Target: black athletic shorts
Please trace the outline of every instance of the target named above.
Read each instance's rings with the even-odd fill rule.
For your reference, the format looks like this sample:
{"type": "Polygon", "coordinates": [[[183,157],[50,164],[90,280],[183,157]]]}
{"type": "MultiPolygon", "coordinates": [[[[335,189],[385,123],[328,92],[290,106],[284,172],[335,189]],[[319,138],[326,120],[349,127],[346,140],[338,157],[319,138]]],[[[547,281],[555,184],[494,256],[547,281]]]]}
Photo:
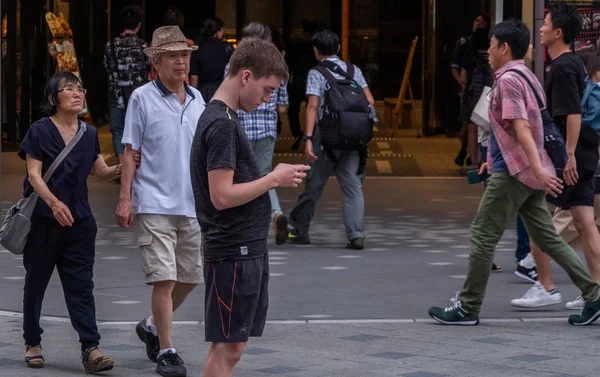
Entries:
{"type": "Polygon", "coordinates": [[[579,178],[565,202],[562,206],[562,209],[570,209],[571,207],[582,206],[594,207],[595,195],[595,182],[594,171],[579,169],[577,170],[579,178]]]}
{"type": "Polygon", "coordinates": [[[269,272],[268,255],[264,254],[263,256],[252,259],[234,261],[214,262],[206,262],[204,266],[205,290],[205,341],[210,342],[234,343],[247,342],[250,336],[255,337],[262,336],[267,317],[269,272]]]}

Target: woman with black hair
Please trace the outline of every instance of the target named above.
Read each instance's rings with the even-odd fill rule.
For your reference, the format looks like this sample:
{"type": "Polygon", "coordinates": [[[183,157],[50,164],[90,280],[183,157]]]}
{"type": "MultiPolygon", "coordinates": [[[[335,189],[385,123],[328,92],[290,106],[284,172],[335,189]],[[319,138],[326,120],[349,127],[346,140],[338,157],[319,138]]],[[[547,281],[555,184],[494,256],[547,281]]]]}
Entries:
{"type": "Polygon", "coordinates": [[[23,255],[23,264],[26,271],[23,304],[23,326],[26,349],[25,361],[28,367],[41,368],[46,360],[42,357],[40,315],[45,291],[56,266],[63,287],[66,304],[73,327],[78,332],[81,345],[81,359],[86,373],[95,373],[109,370],[114,367],[114,361],[109,357],[102,355],[98,349],[100,337],[96,323],[93,274],[97,226],[88,201],[87,177],[92,170],[102,181],[120,177],[121,165],[107,167],[101,153],[96,129],[78,120],[78,115],[83,109],[86,91],[78,77],[69,72],[60,72],[51,77],[44,91],[44,109],[49,115],[32,124],[21,145],[18,154],[27,164],[27,174],[24,180],[24,196],[28,197],[35,192],[39,197],[31,221],[31,228],[23,255]],[[74,146],[58,166],[50,178],[45,181],[43,177],[56,158],[75,137],[74,146]]]}
{"type": "Polygon", "coordinates": [[[223,25],[221,20],[215,19],[208,19],[203,22],[203,28],[199,31],[197,41],[199,48],[192,53],[190,64],[191,85],[200,91],[206,103],[209,102],[223,80],[223,73],[232,53],[230,46],[221,40],[223,33],[222,29],[223,25]]]}

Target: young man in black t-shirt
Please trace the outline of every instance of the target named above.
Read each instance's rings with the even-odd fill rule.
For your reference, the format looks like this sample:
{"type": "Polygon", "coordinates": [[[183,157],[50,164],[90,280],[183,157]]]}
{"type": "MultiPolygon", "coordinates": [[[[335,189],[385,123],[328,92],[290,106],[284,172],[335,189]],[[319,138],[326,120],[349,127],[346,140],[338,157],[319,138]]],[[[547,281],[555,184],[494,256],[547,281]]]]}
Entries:
{"type": "Polygon", "coordinates": [[[261,177],[253,150],[237,117],[236,109],[252,112],[263,102],[269,102],[272,91],[288,78],[288,71],[283,57],[272,43],[263,40],[245,39],[239,45],[231,60],[228,74],[199,119],[191,154],[191,173],[197,216],[203,232],[204,275],[206,284],[205,293],[205,337],[211,344],[203,376],[208,377],[230,376],[250,336],[261,336],[266,322],[268,303],[268,287],[269,273],[267,241],[271,210],[268,191],[276,187],[297,187],[305,176],[309,166],[280,164],[269,174],[261,177]]]}
{"type": "MultiPolygon", "coordinates": [[[[540,31],[542,45],[546,46],[552,62],[545,81],[545,88],[547,99],[547,107],[566,141],[568,160],[563,176],[565,183],[573,188],[562,208],[570,210],[584,250],[591,276],[595,280],[600,282],[600,234],[595,223],[594,207],[595,191],[595,180],[594,175],[599,161],[598,144],[585,137],[581,126],[582,114],[581,101],[585,88],[586,71],[580,58],[570,50],[570,45],[581,30],[582,18],[576,8],[562,3],[555,3],[550,6],[550,10],[540,31]]],[[[535,294],[524,295],[536,307],[560,303],[561,298],[552,281],[550,267],[550,258],[536,246],[532,245],[532,253],[536,262],[539,282],[544,289],[534,288],[535,294]]],[[[573,302],[569,302],[566,308],[573,309],[573,302]]]]}

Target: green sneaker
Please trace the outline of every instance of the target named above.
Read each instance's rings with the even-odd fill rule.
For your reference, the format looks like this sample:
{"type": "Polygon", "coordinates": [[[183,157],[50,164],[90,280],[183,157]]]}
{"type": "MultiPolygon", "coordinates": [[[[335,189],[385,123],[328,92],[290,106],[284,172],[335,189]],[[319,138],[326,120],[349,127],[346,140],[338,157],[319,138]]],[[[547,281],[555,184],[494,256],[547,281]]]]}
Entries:
{"type": "Polygon", "coordinates": [[[568,320],[569,324],[577,326],[585,326],[591,324],[597,320],[600,316],[600,297],[594,301],[586,301],[584,306],[580,314],[571,315],[568,320]]]}
{"type": "Polygon", "coordinates": [[[310,240],[308,233],[304,234],[297,229],[294,229],[288,233],[288,242],[296,244],[302,244],[306,245],[311,243],[310,240]]]}
{"type": "Polygon", "coordinates": [[[457,293],[457,296],[453,299],[454,305],[446,308],[432,307],[429,309],[428,314],[435,320],[445,325],[453,325],[472,326],[480,324],[478,315],[470,313],[462,308],[462,304],[457,293]]]}

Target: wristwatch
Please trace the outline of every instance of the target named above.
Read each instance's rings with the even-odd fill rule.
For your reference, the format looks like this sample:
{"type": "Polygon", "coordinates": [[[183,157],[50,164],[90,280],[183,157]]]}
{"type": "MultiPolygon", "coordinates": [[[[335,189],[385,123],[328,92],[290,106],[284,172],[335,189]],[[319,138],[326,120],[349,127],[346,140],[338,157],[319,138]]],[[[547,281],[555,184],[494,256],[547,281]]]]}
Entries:
{"type": "Polygon", "coordinates": [[[312,142],[313,136],[311,135],[303,135],[303,140],[308,141],[306,140],[311,140],[312,142]]]}

